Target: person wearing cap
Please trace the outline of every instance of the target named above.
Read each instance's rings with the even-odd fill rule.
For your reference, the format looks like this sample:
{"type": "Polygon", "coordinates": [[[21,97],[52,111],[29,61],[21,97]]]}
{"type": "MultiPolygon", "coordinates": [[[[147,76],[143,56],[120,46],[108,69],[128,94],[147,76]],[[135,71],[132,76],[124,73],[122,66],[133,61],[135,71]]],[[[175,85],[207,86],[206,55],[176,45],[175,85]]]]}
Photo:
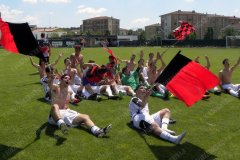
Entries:
{"type": "Polygon", "coordinates": [[[174,131],[168,129],[169,122],[171,114],[170,110],[167,108],[160,110],[152,115],[151,116],[149,112],[148,101],[149,96],[152,94],[152,89],[147,89],[142,85],[138,85],[136,88],[135,93],[136,91],[136,96],[132,98],[131,99],[129,105],[130,114],[131,118],[131,122],[134,128],[140,129],[147,133],[152,133],[157,136],[158,136],[163,139],[173,143],[175,144],[179,144],[186,134],[186,132],[185,131],[180,134],[181,135],[176,136],[174,131]]]}

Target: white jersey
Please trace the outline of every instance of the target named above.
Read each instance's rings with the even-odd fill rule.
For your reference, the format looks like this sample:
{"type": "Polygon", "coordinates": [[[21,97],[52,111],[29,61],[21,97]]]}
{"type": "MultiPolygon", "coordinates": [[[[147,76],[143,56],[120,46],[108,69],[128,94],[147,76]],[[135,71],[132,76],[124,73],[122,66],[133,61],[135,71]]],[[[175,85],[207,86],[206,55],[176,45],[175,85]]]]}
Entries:
{"type": "Polygon", "coordinates": [[[139,104],[139,103],[143,101],[142,100],[136,97],[133,97],[130,102],[129,105],[130,115],[132,119],[135,115],[140,114],[149,114],[148,102],[142,109],[139,104]]]}
{"type": "Polygon", "coordinates": [[[75,73],[74,79],[74,83],[77,85],[81,85],[81,78],[76,74],[75,73]]]}
{"type": "Polygon", "coordinates": [[[161,128],[162,123],[161,122],[160,111],[157,112],[151,115],[149,113],[148,102],[142,109],[139,107],[139,103],[143,101],[142,100],[136,97],[133,97],[130,102],[129,105],[130,112],[131,118],[132,123],[133,121],[133,126],[139,129],[144,129],[141,126],[141,121],[144,121],[150,124],[153,124],[151,123],[156,122],[161,128]]]}

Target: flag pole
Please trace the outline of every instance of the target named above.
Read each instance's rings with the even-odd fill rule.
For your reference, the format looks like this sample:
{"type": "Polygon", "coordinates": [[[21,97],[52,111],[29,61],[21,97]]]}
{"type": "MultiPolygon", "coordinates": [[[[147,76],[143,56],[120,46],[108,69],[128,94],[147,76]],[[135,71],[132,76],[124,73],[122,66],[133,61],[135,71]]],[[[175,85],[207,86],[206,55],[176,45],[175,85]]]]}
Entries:
{"type": "Polygon", "coordinates": [[[169,46],[162,52],[161,56],[163,56],[170,48],[171,47],[179,43],[179,40],[177,40],[173,45],[169,46]]]}

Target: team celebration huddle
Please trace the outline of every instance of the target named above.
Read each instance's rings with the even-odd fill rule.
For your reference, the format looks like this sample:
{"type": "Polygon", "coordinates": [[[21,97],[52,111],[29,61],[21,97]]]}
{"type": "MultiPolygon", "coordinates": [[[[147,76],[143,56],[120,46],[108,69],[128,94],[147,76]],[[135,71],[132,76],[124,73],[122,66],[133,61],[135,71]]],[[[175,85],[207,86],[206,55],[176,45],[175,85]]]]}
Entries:
{"type": "MultiPolygon", "coordinates": [[[[129,59],[123,60],[116,57],[112,51],[104,46],[106,50],[110,53],[107,64],[97,64],[93,59],[86,62],[82,53],[83,44],[73,46],[75,51],[68,57],[64,57],[64,53],[60,53],[57,59],[54,63],[49,63],[49,57],[51,54],[50,45],[43,45],[47,53],[44,59],[39,59],[39,64],[34,63],[31,56],[28,56],[32,65],[37,68],[40,76],[40,80],[44,93],[44,99],[51,104],[51,109],[48,118],[48,122],[52,125],[58,125],[63,134],[67,134],[70,127],[75,127],[80,125],[84,125],[89,129],[91,133],[97,137],[105,137],[112,128],[111,123],[101,128],[96,125],[91,119],[89,115],[69,109],[69,104],[80,105],[82,100],[93,100],[101,103],[102,97],[117,101],[123,99],[125,95],[132,97],[129,103],[130,121],[131,125],[135,128],[143,131],[146,133],[152,133],[157,136],[172,143],[179,144],[186,134],[186,130],[178,135],[173,131],[167,128],[170,123],[176,123],[175,119],[171,118],[171,111],[167,108],[162,109],[153,114],[149,113],[148,100],[150,96],[157,97],[163,100],[168,100],[173,97],[177,98],[169,91],[165,85],[156,82],[159,77],[166,67],[161,53],[147,53],[147,60],[144,59],[144,51],[142,50],[138,53],[133,53],[129,59]],[[61,62],[65,64],[65,68],[61,70],[57,70],[56,65],[61,62]]],[[[222,61],[223,69],[219,71],[219,86],[214,86],[210,89],[205,91],[200,99],[208,99],[211,93],[219,95],[223,92],[227,93],[240,99],[240,84],[231,84],[231,77],[233,72],[240,63],[240,56],[235,65],[230,66],[228,58],[222,61]]],[[[205,68],[209,70],[211,65],[208,56],[205,56],[206,64],[205,68]]],[[[199,64],[199,56],[193,61],[199,64]]]]}
{"type": "Polygon", "coordinates": [[[209,1],[205,3],[199,0],[147,1],[116,1],[112,0],[105,3],[101,1],[45,0],[27,0],[15,1],[9,0],[0,3],[0,111],[0,129],[0,160],[11,159],[67,159],[114,160],[123,159],[150,160],[154,159],[167,160],[193,160],[220,159],[235,160],[240,159],[239,119],[240,81],[240,16],[239,1],[232,3],[221,1],[209,1]],[[196,8],[200,11],[191,10],[196,8]]]}

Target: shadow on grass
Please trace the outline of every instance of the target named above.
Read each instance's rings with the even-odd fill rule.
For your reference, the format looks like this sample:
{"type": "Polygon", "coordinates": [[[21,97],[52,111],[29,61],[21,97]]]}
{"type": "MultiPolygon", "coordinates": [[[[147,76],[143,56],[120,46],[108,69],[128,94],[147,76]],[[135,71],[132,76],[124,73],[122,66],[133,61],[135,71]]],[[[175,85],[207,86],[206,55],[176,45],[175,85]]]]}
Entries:
{"type": "MultiPolygon", "coordinates": [[[[206,152],[205,150],[189,142],[185,142],[182,144],[177,145],[173,146],[158,146],[149,144],[146,139],[144,135],[144,132],[140,130],[133,127],[132,124],[128,123],[127,122],[127,126],[132,129],[135,130],[144,141],[149,148],[152,152],[155,155],[156,159],[171,160],[213,160],[217,158],[216,156],[206,152]]],[[[156,137],[157,140],[162,140],[160,138],[153,135],[150,136],[156,137]]],[[[168,143],[171,143],[169,142],[165,141],[168,143]]]]}
{"type": "Polygon", "coordinates": [[[39,75],[39,72],[35,72],[33,73],[28,74],[31,76],[38,75],[39,75]]]}
{"type": "Polygon", "coordinates": [[[45,133],[46,135],[55,139],[56,139],[57,142],[56,143],[57,146],[59,146],[63,144],[66,139],[67,141],[67,139],[56,134],[55,133],[56,130],[58,130],[58,127],[56,126],[51,125],[47,122],[46,122],[40,126],[36,131],[36,136],[35,140],[39,140],[41,135],[41,133],[45,128],[45,133]]]}
{"type": "Polygon", "coordinates": [[[38,98],[37,100],[43,103],[49,104],[51,103],[47,101],[42,97],[43,98],[38,98]]]}
{"type": "Polygon", "coordinates": [[[16,85],[16,87],[20,87],[33,85],[37,84],[41,85],[41,83],[39,82],[34,82],[32,83],[23,84],[19,85],[16,85]]]}
{"type": "Polygon", "coordinates": [[[8,146],[1,144],[0,145],[0,158],[1,160],[5,160],[10,159],[10,158],[15,156],[18,152],[22,151],[23,149],[15,147],[8,146]]]}
{"type": "Polygon", "coordinates": [[[11,158],[15,156],[15,155],[23,150],[24,150],[29,147],[29,146],[37,141],[36,137],[32,142],[28,143],[27,145],[22,148],[19,148],[5,145],[1,144],[0,145],[0,160],[6,160],[11,158]]]}

